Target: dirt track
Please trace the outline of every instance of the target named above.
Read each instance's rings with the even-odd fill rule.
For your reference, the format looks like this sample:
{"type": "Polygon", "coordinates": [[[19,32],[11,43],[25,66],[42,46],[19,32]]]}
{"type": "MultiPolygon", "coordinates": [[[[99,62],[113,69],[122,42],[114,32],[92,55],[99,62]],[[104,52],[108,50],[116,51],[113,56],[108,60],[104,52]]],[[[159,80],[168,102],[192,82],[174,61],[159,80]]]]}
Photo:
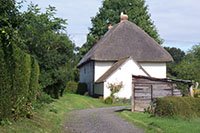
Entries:
{"type": "Polygon", "coordinates": [[[145,132],[143,130],[136,127],[132,124],[123,120],[123,119],[118,116],[117,116],[116,112],[122,110],[126,108],[124,107],[111,107],[107,108],[99,108],[82,110],[71,112],[68,116],[68,118],[64,128],[64,132],[67,133],[141,133],[145,132]]]}

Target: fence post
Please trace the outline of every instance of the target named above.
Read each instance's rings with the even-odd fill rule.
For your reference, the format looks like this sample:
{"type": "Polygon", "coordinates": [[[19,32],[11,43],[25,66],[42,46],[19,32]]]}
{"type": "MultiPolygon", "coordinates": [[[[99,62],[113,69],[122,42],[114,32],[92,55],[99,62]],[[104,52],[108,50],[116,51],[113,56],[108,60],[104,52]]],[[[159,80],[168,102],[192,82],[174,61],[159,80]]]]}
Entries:
{"type": "Polygon", "coordinates": [[[153,100],[153,85],[152,84],[150,85],[151,91],[151,103],[153,100]]]}
{"type": "Polygon", "coordinates": [[[132,84],[132,101],[131,99],[132,105],[132,112],[136,111],[135,110],[135,88],[134,90],[135,85],[133,81],[132,84]]]}

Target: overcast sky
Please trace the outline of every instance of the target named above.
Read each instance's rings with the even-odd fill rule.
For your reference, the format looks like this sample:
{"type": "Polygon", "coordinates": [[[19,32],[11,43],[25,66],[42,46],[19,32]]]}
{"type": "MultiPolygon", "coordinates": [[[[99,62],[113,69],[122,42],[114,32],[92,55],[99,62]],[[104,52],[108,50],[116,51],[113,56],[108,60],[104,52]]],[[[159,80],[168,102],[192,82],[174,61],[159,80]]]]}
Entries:
{"type": "MultiPolygon", "coordinates": [[[[161,38],[165,40],[164,46],[176,47],[180,48],[185,51],[191,48],[192,46],[200,43],[200,0],[175,0],[171,1],[167,0],[146,0],[146,4],[148,5],[149,9],[149,13],[151,14],[151,18],[156,26],[161,37],[161,38]]],[[[88,28],[91,27],[91,17],[95,16],[98,11],[99,7],[101,7],[102,1],[103,0],[26,0],[28,4],[31,1],[35,4],[37,4],[43,9],[49,5],[55,6],[57,10],[57,16],[62,18],[67,19],[68,24],[67,31],[71,38],[77,46],[81,46],[86,40],[86,36],[88,32],[88,28]]]]}

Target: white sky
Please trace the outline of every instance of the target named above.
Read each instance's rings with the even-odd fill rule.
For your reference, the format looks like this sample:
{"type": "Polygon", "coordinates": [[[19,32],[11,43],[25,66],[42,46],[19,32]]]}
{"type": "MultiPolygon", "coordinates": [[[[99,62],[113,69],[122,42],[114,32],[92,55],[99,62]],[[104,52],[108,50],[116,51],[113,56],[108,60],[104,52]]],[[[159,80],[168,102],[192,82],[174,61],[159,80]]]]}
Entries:
{"type": "MultiPolygon", "coordinates": [[[[156,26],[161,37],[164,41],[165,39],[164,46],[177,47],[182,49],[182,50],[186,51],[192,47],[192,45],[199,44],[200,42],[200,0],[175,0],[171,1],[167,0],[146,0],[146,4],[148,5],[149,9],[149,13],[151,14],[151,18],[156,26]]],[[[99,7],[101,7],[102,1],[103,0],[26,0],[28,4],[31,1],[35,4],[37,4],[43,9],[49,5],[55,6],[57,10],[57,16],[66,19],[68,23],[67,30],[70,37],[74,42],[77,46],[81,46],[86,40],[86,36],[88,32],[88,28],[91,27],[91,17],[94,17],[98,11],[99,7]]]]}

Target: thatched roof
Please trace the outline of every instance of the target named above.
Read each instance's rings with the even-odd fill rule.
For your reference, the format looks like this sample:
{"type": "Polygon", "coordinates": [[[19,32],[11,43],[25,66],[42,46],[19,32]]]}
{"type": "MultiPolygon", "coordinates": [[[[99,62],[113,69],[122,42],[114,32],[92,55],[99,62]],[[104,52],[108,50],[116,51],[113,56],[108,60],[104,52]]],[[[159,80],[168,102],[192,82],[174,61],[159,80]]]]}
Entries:
{"type": "Polygon", "coordinates": [[[129,57],[131,56],[135,61],[142,62],[169,62],[173,60],[170,54],[153,39],[146,33],[143,30],[133,23],[127,20],[126,20],[117,24],[104,35],[101,40],[98,41],[82,59],[77,66],[81,67],[80,66],[88,61],[92,60],[103,61],[116,61],[124,57],[129,57]]]}

